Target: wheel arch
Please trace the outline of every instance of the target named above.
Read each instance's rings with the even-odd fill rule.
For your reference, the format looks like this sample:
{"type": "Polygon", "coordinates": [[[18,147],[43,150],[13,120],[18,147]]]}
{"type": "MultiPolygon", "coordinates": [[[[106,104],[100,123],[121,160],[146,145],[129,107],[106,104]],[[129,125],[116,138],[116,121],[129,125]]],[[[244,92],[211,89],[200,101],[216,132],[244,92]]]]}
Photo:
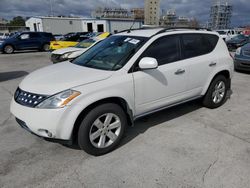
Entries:
{"type": "Polygon", "coordinates": [[[110,97],[102,99],[101,99],[89,105],[81,111],[76,120],[75,121],[72,132],[71,137],[72,140],[75,144],[77,141],[77,135],[80,125],[86,114],[92,110],[94,108],[102,104],[109,103],[114,103],[119,105],[120,106],[121,106],[125,113],[126,114],[129,125],[133,126],[133,113],[128,104],[126,100],[120,97],[110,97]]]}
{"type": "Polygon", "coordinates": [[[15,51],[16,49],[16,48],[14,44],[10,43],[6,43],[5,45],[4,43],[3,49],[3,51],[5,47],[9,45],[12,46],[15,51]]]}
{"type": "MultiPolygon", "coordinates": [[[[202,92],[202,95],[205,95],[209,87],[212,82],[218,75],[222,75],[226,77],[226,78],[230,80],[231,78],[230,71],[225,69],[226,70],[222,70],[218,72],[213,76],[211,77],[204,88],[202,92]]],[[[228,85],[231,86],[231,85],[232,84],[228,85]]]]}

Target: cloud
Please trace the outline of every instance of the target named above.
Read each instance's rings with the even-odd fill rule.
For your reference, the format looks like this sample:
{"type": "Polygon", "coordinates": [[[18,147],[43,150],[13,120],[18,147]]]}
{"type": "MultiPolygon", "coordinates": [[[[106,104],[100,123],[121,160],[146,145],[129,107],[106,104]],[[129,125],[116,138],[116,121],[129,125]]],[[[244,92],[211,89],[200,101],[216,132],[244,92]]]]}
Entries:
{"type": "MultiPolygon", "coordinates": [[[[23,1],[17,0],[0,0],[0,16],[5,18],[10,19],[15,16],[19,15],[24,17],[39,16],[46,16],[51,14],[50,1],[53,5],[52,7],[54,15],[65,15],[86,16],[90,16],[91,11],[99,7],[120,7],[124,8],[143,7],[144,3],[144,0],[83,0],[27,0],[23,1]]],[[[175,9],[178,15],[181,16],[194,17],[198,19],[199,21],[204,23],[209,20],[209,13],[212,0],[161,0],[161,10],[175,9]]],[[[248,0],[234,0],[232,3],[234,8],[232,20],[232,24],[235,26],[236,25],[250,24],[250,8],[248,0]]]]}

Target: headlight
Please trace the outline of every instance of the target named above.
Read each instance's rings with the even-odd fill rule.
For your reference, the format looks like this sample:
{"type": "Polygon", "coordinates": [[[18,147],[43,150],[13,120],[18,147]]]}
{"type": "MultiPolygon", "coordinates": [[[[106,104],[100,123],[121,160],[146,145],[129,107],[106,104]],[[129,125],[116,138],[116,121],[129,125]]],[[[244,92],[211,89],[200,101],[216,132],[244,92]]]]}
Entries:
{"type": "Polygon", "coordinates": [[[74,52],[69,52],[64,54],[59,58],[62,59],[68,59],[68,57],[74,52]]]}
{"type": "Polygon", "coordinates": [[[52,109],[61,108],[65,107],[68,103],[81,94],[80,92],[72,90],[67,90],[52,96],[48,98],[42,102],[38,105],[37,104],[36,108],[48,109],[52,109]]]}
{"type": "Polygon", "coordinates": [[[235,53],[236,55],[240,55],[241,53],[241,47],[237,49],[235,53]]]}

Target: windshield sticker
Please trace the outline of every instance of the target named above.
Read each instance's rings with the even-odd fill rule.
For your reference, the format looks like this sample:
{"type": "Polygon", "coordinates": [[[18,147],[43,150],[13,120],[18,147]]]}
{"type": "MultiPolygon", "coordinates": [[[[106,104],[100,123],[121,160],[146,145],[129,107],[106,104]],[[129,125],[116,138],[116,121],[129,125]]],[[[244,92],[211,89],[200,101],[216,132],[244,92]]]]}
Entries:
{"type": "Polygon", "coordinates": [[[141,41],[140,40],[134,39],[130,40],[128,42],[136,45],[137,44],[141,41]]]}
{"type": "Polygon", "coordinates": [[[127,41],[131,40],[131,38],[127,38],[123,41],[125,42],[129,42],[127,41]]]}

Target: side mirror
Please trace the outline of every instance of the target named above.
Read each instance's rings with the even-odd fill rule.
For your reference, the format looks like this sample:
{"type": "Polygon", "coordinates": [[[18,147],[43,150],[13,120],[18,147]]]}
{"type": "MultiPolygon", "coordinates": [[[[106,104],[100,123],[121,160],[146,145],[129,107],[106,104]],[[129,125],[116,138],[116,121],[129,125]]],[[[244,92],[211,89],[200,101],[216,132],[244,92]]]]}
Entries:
{"type": "Polygon", "coordinates": [[[158,63],[156,59],[154,58],[149,57],[145,57],[141,59],[139,63],[139,68],[143,70],[151,69],[155,69],[158,68],[158,63]]]}

